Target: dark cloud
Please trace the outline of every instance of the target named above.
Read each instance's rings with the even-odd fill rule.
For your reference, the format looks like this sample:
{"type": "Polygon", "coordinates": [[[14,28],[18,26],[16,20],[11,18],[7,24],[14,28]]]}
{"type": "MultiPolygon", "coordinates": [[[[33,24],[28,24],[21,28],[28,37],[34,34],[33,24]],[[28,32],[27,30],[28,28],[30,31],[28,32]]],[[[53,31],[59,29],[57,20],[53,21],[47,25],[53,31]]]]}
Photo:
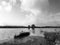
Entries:
{"type": "Polygon", "coordinates": [[[56,13],[60,12],[60,0],[46,0],[40,1],[42,0],[37,0],[35,6],[36,8],[40,8],[43,12],[54,13],[56,13]]]}
{"type": "Polygon", "coordinates": [[[60,16],[57,15],[57,13],[60,13],[60,0],[46,0],[42,2],[41,1],[41,0],[40,1],[38,0],[36,3],[35,8],[39,9],[42,13],[37,16],[38,23],[37,21],[36,23],[41,26],[42,25],[60,25],[60,20],[59,22],[60,17],[59,19],[60,16]],[[43,16],[42,17],[42,15],[43,15],[43,16]]]}
{"type": "Polygon", "coordinates": [[[56,13],[60,12],[60,0],[49,0],[49,4],[50,10],[48,10],[52,13],[56,13]]]}

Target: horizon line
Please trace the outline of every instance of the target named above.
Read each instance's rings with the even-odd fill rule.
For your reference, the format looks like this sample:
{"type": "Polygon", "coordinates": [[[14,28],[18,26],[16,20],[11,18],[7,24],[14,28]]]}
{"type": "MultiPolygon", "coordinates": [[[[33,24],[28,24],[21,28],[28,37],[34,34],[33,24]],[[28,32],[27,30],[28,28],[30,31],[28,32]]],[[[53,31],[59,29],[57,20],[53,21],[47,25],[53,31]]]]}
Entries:
{"type": "Polygon", "coordinates": [[[29,26],[31,27],[27,26],[0,26],[0,28],[60,28],[60,26],[29,26]]]}

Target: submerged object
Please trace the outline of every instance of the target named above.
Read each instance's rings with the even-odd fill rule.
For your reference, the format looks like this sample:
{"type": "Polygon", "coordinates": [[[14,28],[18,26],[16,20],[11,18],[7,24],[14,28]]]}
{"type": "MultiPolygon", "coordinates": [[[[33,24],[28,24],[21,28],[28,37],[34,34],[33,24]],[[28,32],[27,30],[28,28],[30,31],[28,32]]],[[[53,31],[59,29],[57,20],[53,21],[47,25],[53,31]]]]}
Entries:
{"type": "Polygon", "coordinates": [[[14,39],[21,39],[29,36],[30,34],[30,32],[23,32],[18,35],[16,35],[15,34],[14,39]]]}

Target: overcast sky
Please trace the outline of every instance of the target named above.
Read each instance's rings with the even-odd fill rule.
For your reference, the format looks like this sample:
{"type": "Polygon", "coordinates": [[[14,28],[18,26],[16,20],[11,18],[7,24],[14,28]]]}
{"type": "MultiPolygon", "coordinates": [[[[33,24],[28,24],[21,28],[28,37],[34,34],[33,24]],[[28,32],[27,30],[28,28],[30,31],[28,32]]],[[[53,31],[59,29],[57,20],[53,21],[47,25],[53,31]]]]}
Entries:
{"type": "MultiPolygon", "coordinates": [[[[3,3],[5,2],[1,3],[0,4],[0,25],[25,25],[32,24],[41,25],[39,26],[44,25],[59,25],[60,23],[60,19],[59,21],[60,17],[60,0],[20,0],[20,3],[19,0],[18,1],[12,0],[9,0],[11,1],[7,3],[6,1],[5,6],[3,3]],[[13,4],[12,2],[13,1],[13,4]],[[17,4],[17,2],[18,2],[18,3],[17,4]],[[2,8],[1,9],[1,7],[2,7],[2,8]]],[[[0,2],[1,2],[1,1],[0,0],[0,2]]]]}

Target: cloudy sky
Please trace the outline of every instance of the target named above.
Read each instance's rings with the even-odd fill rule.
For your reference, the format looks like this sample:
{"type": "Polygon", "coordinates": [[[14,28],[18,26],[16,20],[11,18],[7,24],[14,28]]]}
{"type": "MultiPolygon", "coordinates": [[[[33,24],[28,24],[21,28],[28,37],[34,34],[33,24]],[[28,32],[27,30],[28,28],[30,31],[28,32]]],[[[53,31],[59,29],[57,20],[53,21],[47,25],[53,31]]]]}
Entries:
{"type": "Polygon", "coordinates": [[[60,19],[59,21],[60,17],[60,0],[8,0],[10,1],[5,0],[4,1],[0,1],[0,25],[25,25],[32,24],[41,25],[39,26],[44,25],[60,25],[60,19]],[[4,2],[5,1],[7,2],[4,2]]]}

